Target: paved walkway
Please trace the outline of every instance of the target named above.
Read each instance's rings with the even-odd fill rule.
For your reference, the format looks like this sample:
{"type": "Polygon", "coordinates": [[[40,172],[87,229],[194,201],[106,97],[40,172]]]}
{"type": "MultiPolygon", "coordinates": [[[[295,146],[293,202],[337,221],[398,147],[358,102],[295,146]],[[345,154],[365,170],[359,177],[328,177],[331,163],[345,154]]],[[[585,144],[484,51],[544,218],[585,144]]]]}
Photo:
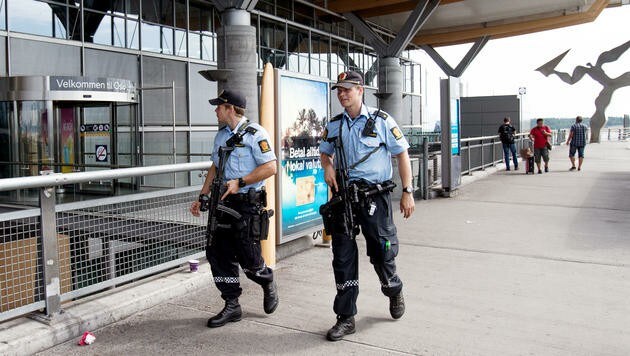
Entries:
{"type": "Polygon", "coordinates": [[[187,295],[173,298],[95,331],[96,343],[85,347],[76,346],[76,338],[45,351],[40,355],[199,354],[356,354],[367,355],[398,354],[443,355],[627,355],[630,351],[630,209],[630,151],[628,143],[607,143],[587,146],[587,159],[582,172],[568,172],[567,147],[558,147],[552,152],[551,173],[527,176],[521,171],[500,171],[462,187],[455,198],[417,202],[416,215],[405,222],[396,214],[401,250],[398,260],[399,273],[404,281],[407,313],[397,322],[389,316],[387,299],[381,295],[378,281],[365,254],[365,243],[360,239],[361,291],[358,302],[357,333],[337,343],[326,342],[324,334],[335,321],[331,306],[335,291],[331,265],[331,250],[318,247],[280,261],[276,270],[281,302],[277,311],[268,317],[262,310],[262,291],[250,281],[245,281],[242,301],[244,320],[216,329],[205,328],[206,320],[222,308],[218,292],[212,285],[207,265],[197,274],[179,272],[112,295],[107,303],[102,297],[68,309],[67,314],[79,317],[101,309],[136,303],[129,301],[178,288],[188,290],[187,295]]]}

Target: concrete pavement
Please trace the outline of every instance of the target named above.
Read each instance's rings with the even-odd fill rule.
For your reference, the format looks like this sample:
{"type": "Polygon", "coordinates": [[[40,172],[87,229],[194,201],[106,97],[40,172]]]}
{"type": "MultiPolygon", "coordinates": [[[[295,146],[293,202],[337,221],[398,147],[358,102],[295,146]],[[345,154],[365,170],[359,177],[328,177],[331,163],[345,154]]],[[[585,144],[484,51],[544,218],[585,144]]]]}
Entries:
{"type": "MultiPolygon", "coordinates": [[[[360,293],[358,303],[357,332],[336,343],[326,341],[324,335],[334,321],[332,306],[335,290],[329,248],[315,248],[280,261],[276,269],[281,303],[274,315],[266,315],[262,310],[262,290],[243,277],[243,320],[217,329],[205,328],[206,320],[222,308],[219,294],[212,284],[207,263],[197,275],[181,271],[102,297],[66,308],[68,315],[88,320],[99,306],[111,309],[128,304],[132,294],[142,303],[142,295],[172,294],[172,297],[104,327],[84,322],[83,329],[93,327],[97,339],[94,345],[79,347],[76,338],[39,353],[45,355],[246,354],[314,354],[527,355],[628,355],[630,347],[630,252],[630,151],[627,143],[606,143],[587,146],[587,158],[582,172],[568,172],[567,147],[556,147],[552,152],[551,173],[529,176],[522,171],[501,171],[465,185],[454,198],[417,202],[415,215],[405,222],[395,213],[402,248],[397,260],[408,308],[403,318],[394,322],[388,314],[388,299],[380,293],[380,285],[365,253],[365,244],[360,237],[360,293]]],[[[15,330],[0,323],[0,342],[7,339],[7,333],[15,330]]],[[[0,353],[12,353],[11,341],[4,341],[5,352],[0,345],[0,353]]]]}

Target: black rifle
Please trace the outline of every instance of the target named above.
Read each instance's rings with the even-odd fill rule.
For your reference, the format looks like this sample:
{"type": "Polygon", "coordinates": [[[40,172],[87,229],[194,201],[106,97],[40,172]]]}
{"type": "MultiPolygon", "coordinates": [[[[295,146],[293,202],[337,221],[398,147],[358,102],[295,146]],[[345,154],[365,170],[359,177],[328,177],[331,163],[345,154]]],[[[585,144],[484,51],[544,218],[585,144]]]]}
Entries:
{"type": "Polygon", "coordinates": [[[344,150],[340,132],[339,137],[332,138],[327,141],[334,144],[335,151],[336,171],[336,179],[338,187],[338,192],[333,192],[333,196],[328,203],[324,204],[320,207],[320,213],[323,219],[325,228],[328,233],[338,232],[337,230],[345,235],[349,235],[353,239],[358,235],[359,231],[358,225],[355,222],[355,217],[352,205],[359,202],[358,189],[357,184],[349,182],[349,171],[344,150]],[[341,203],[341,210],[339,207],[341,203]]]}
{"type": "Polygon", "coordinates": [[[239,212],[224,205],[221,200],[221,196],[225,193],[225,187],[223,183],[224,171],[224,167],[226,162],[234,148],[233,144],[232,146],[223,146],[219,148],[219,163],[216,169],[216,173],[212,183],[210,196],[204,195],[200,196],[201,207],[200,208],[201,211],[209,211],[208,215],[207,242],[207,246],[210,246],[217,229],[219,227],[218,220],[218,213],[229,215],[238,221],[242,220],[242,216],[239,212]]]}

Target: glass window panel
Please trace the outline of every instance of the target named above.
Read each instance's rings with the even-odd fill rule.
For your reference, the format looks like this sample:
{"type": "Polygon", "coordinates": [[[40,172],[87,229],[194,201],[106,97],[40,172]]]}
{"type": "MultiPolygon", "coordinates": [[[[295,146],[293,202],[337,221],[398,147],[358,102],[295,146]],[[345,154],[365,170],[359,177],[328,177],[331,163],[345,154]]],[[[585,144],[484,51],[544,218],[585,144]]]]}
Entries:
{"type": "Polygon", "coordinates": [[[142,23],[142,50],[159,53],[169,54],[173,54],[173,30],[169,28],[145,23],[142,23]]]}
{"type": "Polygon", "coordinates": [[[194,58],[200,59],[201,57],[201,44],[200,46],[201,37],[200,35],[195,33],[189,32],[188,36],[189,40],[188,43],[189,53],[189,57],[194,58]]]}
{"type": "Polygon", "coordinates": [[[138,21],[133,21],[129,19],[127,19],[127,48],[135,49],[139,49],[139,35],[138,28],[139,30],[139,25],[138,21]]]}
{"type": "Polygon", "coordinates": [[[117,47],[125,47],[125,21],[123,18],[115,17],[113,19],[113,45],[117,47]]]}
{"type": "Polygon", "coordinates": [[[130,132],[119,132],[121,131],[117,132],[117,146],[118,154],[124,154],[128,155],[132,153],[132,149],[131,134],[130,132]]]}
{"type": "Polygon", "coordinates": [[[100,11],[105,12],[115,12],[124,13],[124,5],[125,1],[115,0],[100,0],[96,1],[84,1],[84,7],[87,9],[91,9],[100,11]]]}
{"type": "MultiPolygon", "coordinates": [[[[167,173],[169,174],[153,175],[143,177],[143,185],[149,187],[165,187],[169,188],[174,186],[174,178],[172,173],[167,173]]],[[[153,166],[158,165],[173,164],[173,156],[161,156],[143,155],[143,166],[153,166]]]]}
{"type": "Polygon", "coordinates": [[[218,132],[212,131],[204,131],[202,132],[190,132],[190,153],[197,155],[203,155],[209,157],[211,156],[214,139],[217,133],[218,132]]]}
{"type": "MultiPolygon", "coordinates": [[[[134,0],[132,1],[127,1],[127,15],[129,16],[133,15],[134,18],[139,19],[139,9],[140,1],[134,0]]],[[[112,0],[115,1],[119,1],[117,0],[112,0]]]]}
{"type": "Polygon", "coordinates": [[[176,132],[176,151],[178,155],[183,155],[188,156],[189,151],[188,132],[181,131],[177,131],[179,132],[176,132]]]}
{"type": "Polygon", "coordinates": [[[207,8],[205,9],[201,9],[200,15],[200,19],[198,25],[198,29],[199,31],[210,32],[216,32],[214,28],[213,21],[213,13],[212,9],[207,8]]]}
{"type": "Polygon", "coordinates": [[[142,23],[142,50],[147,51],[161,53],[160,36],[160,30],[159,26],[147,24],[148,23],[142,23]]]}
{"type": "Polygon", "coordinates": [[[308,57],[304,56],[299,56],[299,71],[302,73],[309,74],[310,70],[309,69],[309,62],[308,57]]]}
{"type": "Polygon", "coordinates": [[[88,42],[92,42],[97,44],[112,45],[112,29],[113,25],[111,16],[104,16],[98,27],[93,35],[93,37],[90,41],[89,34],[86,34],[86,41],[88,42]]]}
{"type": "Polygon", "coordinates": [[[52,9],[48,4],[34,1],[12,1],[8,9],[9,22],[11,31],[27,33],[52,37],[52,9]]]}
{"type": "Polygon", "coordinates": [[[328,63],[324,61],[320,61],[320,75],[323,77],[327,77],[328,75],[328,63]]]}
{"type": "Polygon", "coordinates": [[[187,28],[186,21],[186,0],[176,0],[175,3],[175,14],[176,19],[175,26],[178,28],[182,29],[186,29],[187,28]]]}
{"type": "Polygon", "coordinates": [[[162,44],[161,42],[162,52],[160,53],[169,54],[173,54],[174,49],[173,42],[173,29],[164,27],[161,27],[161,34],[162,44]]]}
{"type": "Polygon", "coordinates": [[[192,31],[202,31],[201,20],[201,8],[198,7],[191,4],[189,8],[189,30],[192,31]]]}
{"type": "Polygon", "coordinates": [[[184,31],[179,30],[175,30],[175,40],[176,38],[175,54],[178,56],[187,56],[186,34],[186,32],[184,31]]]}
{"type": "Polygon", "coordinates": [[[5,7],[6,1],[4,0],[0,0],[0,29],[5,30],[6,30],[6,24],[5,17],[6,19],[5,12],[5,7]]]}
{"type": "Polygon", "coordinates": [[[143,152],[146,154],[172,154],[173,148],[173,132],[144,132],[144,143],[143,152]]]}
{"type": "Polygon", "coordinates": [[[319,61],[315,59],[311,59],[311,74],[318,76],[320,75],[320,61],[319,61]]]}
{"type": "Polygon", "coordinates": [[[59,11],[62,11],[65,15],[65,8],[57,5],[50,5],[54,12],[53,27],[53,33],[54,37],[63,39],[67,38],[66,23],[58,17],[59,11]]]}
{"type": "Polygon", "coordinates": [[[299,71],[298,63],[298,59],[296,55],[292,54],[289,54],[288,66],[288,70],[290,71],[297,72],[299,71]]]}
{"type": "Polygon", "coordinates": [[[215,38],[210,36],[202,35],[202,59],[211,60],[209,61],[214,61],[216,57],[215,42],[215,38]]]}
{"type": "Polygon", "coordinates": [[[214,107],[208,103],[208,99],[217,96],[217,82],[210,82],[197,73],[202,70],[217,69],[214,67],[190,63],[189,66],[189,70],[191,74],[189,80],[189,91],[188,91],[190,106],[190,125],[202,125],[206,126],[213,125],[217,125],[216,113],[214,111],[214,107]]]}
{"type": "MultiPolygon", "coordinates": [[[[118,47],[125,47],[125,42],[124,19],[107,15],[105,15],[100,23],[93,36],[93,43],[117,46],[118,47]]],[[[90,42],[88,38],[86,42],[90,42]]]]}
{"type": "Polygon", "coordinates": [[[147,21],[159,24],[170,26],[174,26],[173,19],[173,0],[142,0],[142,17],[143,21],[147,21]]]}

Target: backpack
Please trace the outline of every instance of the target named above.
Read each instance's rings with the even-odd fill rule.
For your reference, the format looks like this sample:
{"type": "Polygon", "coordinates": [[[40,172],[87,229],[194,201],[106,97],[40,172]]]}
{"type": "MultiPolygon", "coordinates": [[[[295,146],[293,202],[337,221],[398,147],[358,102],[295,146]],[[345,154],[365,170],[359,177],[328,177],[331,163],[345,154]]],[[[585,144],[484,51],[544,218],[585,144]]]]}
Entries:
{"type": "Polygon", "coordinates": [[[500,139],[502,143],[510,144],[514,143],[514,136],[513,131],[510,126],[506,125],[501,125],[500,139]]]}

